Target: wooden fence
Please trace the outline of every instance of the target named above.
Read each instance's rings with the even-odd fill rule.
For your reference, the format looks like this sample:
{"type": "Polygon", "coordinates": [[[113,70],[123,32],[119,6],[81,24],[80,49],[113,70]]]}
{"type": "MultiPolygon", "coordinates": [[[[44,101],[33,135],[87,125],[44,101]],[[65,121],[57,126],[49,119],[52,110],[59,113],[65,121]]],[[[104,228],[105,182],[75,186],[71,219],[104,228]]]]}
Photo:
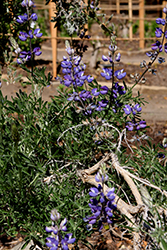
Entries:
{"type": "MultiPolygon", "coordinates": [[[[113,19],[118,17],[119,14],[119,19],[126,20],[131,24],[129,27],[129,37],[126,38],[118,37],[117,40],[130,40],[128,41],[138,40],[139,42],[139,48],[143,49],[145,45],[145,40],[155,39],[151,37],[145,37],[144,34],[144,21],[146,20],[148,21],[155,20],[155,18],[147,18],[145,15],[145,11],[147,10],[153,11],[153,10],[157,11],[164,19],[164,14],[162,11],[165,6],[166,6],[167,2],[167,1],[163,1],[162,4],[158,4],[160,0],[158,0],[156,5],[146,5],[144,4],[144,0],[102,0],[101,2],[100,0],[100,5],[101,11],[105,12],[106,11],[110,11],[114,13],[113,19]],[[138,20],[139,20],[139,37],[133,37],[132,22],[138,20]],[[127,11],[128,15],[124,16],[120,16],[121,11],[127,11]],[[133,11],[138,11],[138,16],[134,15],[133,16],[133,11]]],[[[65,37],[58,37],[57,28],[54,28],[54,23],[50,21],[50,29],[51,35],[50,37],[46,36],[43,36],[44,39],[51,39],[52,48],[53,64],[53,77],[56,77],[57,73],[57,40],[65,40],[69,38],[65,37]]],[[[48,9],[49,11],[49,20],[50,18],[55,16],[55,3],[51,2],[49,3],[51,4],[47,5],[36,4],[37,9],[48,9]]],[[[109,40],[109,38],[99,37],[98,40],[100,41],[109,40]]],[[[97,40],[97,38],[92,36],[90,40],[97,40]]],[[[72,38],[75,39],[80,40],[77,38],[72,38]]],[[[87,2],[87,0],[84,1],[87,2]]]]}

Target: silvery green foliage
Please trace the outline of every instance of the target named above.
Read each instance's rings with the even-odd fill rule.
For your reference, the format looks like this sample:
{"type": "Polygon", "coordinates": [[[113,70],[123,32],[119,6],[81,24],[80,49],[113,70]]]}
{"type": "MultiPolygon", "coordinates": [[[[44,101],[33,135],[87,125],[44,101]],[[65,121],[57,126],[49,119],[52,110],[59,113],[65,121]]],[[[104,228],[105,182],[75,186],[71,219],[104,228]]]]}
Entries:
{"type": "MultiPolygon", "coordinates": [[[[55,26],[60,26],[58,25],[62,24],[64,28],[65,28],[69,35],[73,35],[76,31],[77,33],[84,28],[84,25],[88,23],[88,17],[90,13],[94,13],[95,9],[92,9],[90,3],[90,1],[88,1],[88,5],[85,4],[84,1],[80,0],[73,0],[69,1],[65,0],[53,0],[53,1],[56,5],[56,10],[55,17],[53,17],[51,21],[56,23],[55,26]]],[[[50,1],[51,0],[46,0],[46,4],[48,4],[50,1]]],[[[94,1],[96,2],[98,2],[94,4],[97,6],[99,1],[94,1]]]]}

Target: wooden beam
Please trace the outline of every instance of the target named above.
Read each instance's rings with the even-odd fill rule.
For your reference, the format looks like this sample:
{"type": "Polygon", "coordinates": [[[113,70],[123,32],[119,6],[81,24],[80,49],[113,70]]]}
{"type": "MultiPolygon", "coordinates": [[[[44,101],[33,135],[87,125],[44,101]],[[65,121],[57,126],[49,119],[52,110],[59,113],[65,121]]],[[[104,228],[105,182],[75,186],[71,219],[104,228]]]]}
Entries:
{"type": "MultiPolygon", "coordinates": [[[[53,76],[54,78],[57,77],[57,28],[58,27],[54,28],[55,23],[50,21],[50,25],[51,37],[54,39],[51,39],[52,51],[52,56],[53,72],[53,76]]],[[[49,13],[49,19],[51,20],[55,15],[56,10],[55,5],[55,3],[53,2],[48,3],[50,4],[49,13]]]]}
{"type": "Polygon", "coordinates": [[[116,0],[116,6],[117,14],[120,14],[120,4],[119,0],[116,0]]]}
{"type": "Polygon", "coordinates": [[[129,31],[129,35],[130,41],[132,41],[133,35],[132,22],[132,0],[130,0],[128,1],[129,15],[129,20],[130,24],[129,31]]]}
{"type": "Polygon", "coordinates": [[[140,37],[139,43],[139,47],[142,49],[144,49],[144,0],[140,0],[139,3],[139,39],[140,37]]]}
{"type": "Polygon", "coordinates": [[[162,8],[162,18],[166,19],[164,18],[166,18],[166,14],[163,12],[163,8],[167,7],[167,1],[163,1],[162,8]]]}

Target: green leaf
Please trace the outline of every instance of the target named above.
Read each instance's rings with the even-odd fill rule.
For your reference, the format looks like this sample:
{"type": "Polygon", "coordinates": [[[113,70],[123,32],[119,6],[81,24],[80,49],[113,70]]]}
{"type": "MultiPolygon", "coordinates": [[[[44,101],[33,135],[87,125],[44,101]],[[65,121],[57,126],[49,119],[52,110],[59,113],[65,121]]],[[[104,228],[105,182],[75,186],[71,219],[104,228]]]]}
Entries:
{"type": "Polygon", "coordinates": [[[160,246],[162,249],[163,250],[167,250],[167,242],[162,238],[160,242],[160,246]]]}

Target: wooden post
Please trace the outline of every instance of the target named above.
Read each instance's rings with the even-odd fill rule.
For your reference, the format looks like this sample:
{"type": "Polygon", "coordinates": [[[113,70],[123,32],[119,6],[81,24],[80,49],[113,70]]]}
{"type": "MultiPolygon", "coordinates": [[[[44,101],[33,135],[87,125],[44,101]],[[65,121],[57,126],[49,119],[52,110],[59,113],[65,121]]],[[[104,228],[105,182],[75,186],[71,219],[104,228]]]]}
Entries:
{"type": "MultiPolygon", "coordinates": [[[[83,28],[87,29],[86,35],[88,35],[88,23],[84,25],[86,26],[83,28]]],[[[85,0],[86,7],[88,4],[88,0],[85,0]]]]}
{"type": "MultiPolygon", "coordinates": [[[[163,1],[163,8],[164,8],[167,7],[167,1],[163,1]]],[[[163,11],[163,9],[162,10],[162,18],[164,18],[165,20],[166,16],[166,15],[163,11]]]]}
{"type": "MultiPolygon", "coordinates": [[[[57,28],[58,27],[54,28],[55,23],[54,22],[50,22],[51,39],[52,51],[52,56],[53,72],[53,77],[55,78],[57,75],[57,28]]],[[[55,5],[55,3],[53,2],[48,3],[50,4],[49,13],[49,19],[51,20],[54,15],[56,14],[54,14],[56,10],[55,5]]]]}
{"type": "Polygon", "coordinates": [[[116,4],[117,14],[120,14],[120,4],[119,0],[116,0],[116,4]]]}
{"type": "Polygon", "coordinates": [[[132,0],[130,0],[128,1],[129,15],[129,20],[130,24],[129,31],[129,36],[131,42],[132,40],[133,34],[132,19],[132,0]]]}
{"type": "Polygon", "coordinates": [[[142,49],[144,49],[144,0],[139,0],[139,39],[140,37],[139,43],[139,47],[142,49]]]}

